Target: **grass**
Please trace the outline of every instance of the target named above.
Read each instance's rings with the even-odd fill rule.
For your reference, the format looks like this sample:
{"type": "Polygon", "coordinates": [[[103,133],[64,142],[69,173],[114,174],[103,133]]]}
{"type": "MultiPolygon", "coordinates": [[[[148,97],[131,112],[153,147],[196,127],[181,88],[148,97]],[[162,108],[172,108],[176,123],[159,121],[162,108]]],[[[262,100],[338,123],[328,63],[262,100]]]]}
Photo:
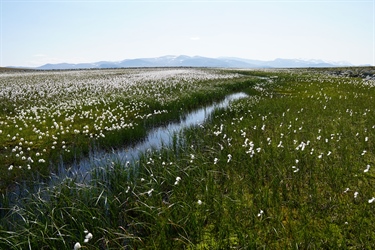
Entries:
{"type": "Polygon", "coordinates": [[[159,124],[178,118],[184,112],[221,98],[237,88],[251,85],[260,80],[244,78],[230,72],[201,70],[197,69],[169,69],[139,70],[123,69],[121,70],[107,70],[27,72],[4,73],[0,79],[0,140],[0,160],[1,164],[0,173],[0,191],[4,192],[13,182],[25,180],[31,175],[49,176],[51,172],[56,171],[55,167],[61,155],[68,164],[83,155],[87,155],[90,149],[95,145],[107,149],[133,143],[143,138],[149,129],[159,124]]]}
{"type": "MultiPolygon", "coordinates": [[[[75,243],[79,242],[87,249],[221,249],[233,248],[248,249],[256,248],[279,249],[313,249],[320,248],[365,249],[372,248],[375,243],[375,230],[373,221],[375,201],[374,182],[375,172],[374,164],[375,116],[372,109],[375,103],[373,85],[364,83],[361,79],[332,77],[324,73],[297,69],[291,70],[252,72],[246,74],[269,76],[273,79],[248,89],[253,95],[248,98],[236,101],[228,109],[215,111],[208,123],[185,130],[174,140],[174,144],[159,151],[147,151],[137,162],[127,163],[114,161],[93,169],[92,179],[83,185],[68,177],[59,185],[45,187],[19,200],[17,204],[3,211],[0,233],[0,249],[72,249],[75,243]],[[89,231],[93,236],[91,240],[83,242],[89,231]]],[[[237,88],[248,88],[248,84],[237,88]]]]}

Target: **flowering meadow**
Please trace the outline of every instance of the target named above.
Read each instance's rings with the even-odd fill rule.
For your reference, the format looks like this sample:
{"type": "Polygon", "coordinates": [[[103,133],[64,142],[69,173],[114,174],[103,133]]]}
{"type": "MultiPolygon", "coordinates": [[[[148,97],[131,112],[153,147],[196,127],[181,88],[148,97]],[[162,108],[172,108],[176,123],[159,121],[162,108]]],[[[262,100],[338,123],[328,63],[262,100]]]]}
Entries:
{"type": "Polygon", "coordinates": [[[32,175],[48,176],[53,169],[56,162],[63,156],[65,160],[72,160],[86,153],[90,147],[99,143],[101,147],[112,147],[133,142],[145,135],[147,127],[166,120],[178,117],[182,110],[187,110],[210,100],[215,95],[219,97],[224,95],[229,90],[222,86],[222,81],[238,78],[237,74],[194,69],[156,69],[152,70],[132,69],[120,70],[39,71],[23,72],[7,72],[0,75],[0,191],[5,188],[14,181],[20,181],[32,175]]]}
{"type": "Polygon", "coordinates": [[[2,88],[1,97],[8,102],[2,102],[1,141],[5,146],[1,150],[4,176],[19,180],[23,172],[40,173],[51,170],[57,155],[78,151],[78,147],[92,140],[101,145],[118,145],[123,141],[139,138],[144,132],[139,128],[177,118],[171,114],[192,108],[196,102],[202,104],[231,92],[241,90],[250,96],[233,102],[228,108],[215,110],[208,122],[186,129],[176,136],[172,146],[144,152],[136,162],[112,161],[92,169],[91,179],[83,183],[67,177],[57,185],[43,187],[4,209],[7,202],[3,194],[0,230],[0,249],[226,249],[230,248],[247,249],[372,249],[375,245],[375,143],[375,82],[354,77],[344,77],[327,74],[327,70],[299,69],[239,70],[179,69],[137,70],[126,70],[59,72],[40,72],[3,75],[1,79],[2,88]],[[139,134],[123,132],[139,130],[139,134]],[[7,82],[15,84],[13,91],[7,82]]]}

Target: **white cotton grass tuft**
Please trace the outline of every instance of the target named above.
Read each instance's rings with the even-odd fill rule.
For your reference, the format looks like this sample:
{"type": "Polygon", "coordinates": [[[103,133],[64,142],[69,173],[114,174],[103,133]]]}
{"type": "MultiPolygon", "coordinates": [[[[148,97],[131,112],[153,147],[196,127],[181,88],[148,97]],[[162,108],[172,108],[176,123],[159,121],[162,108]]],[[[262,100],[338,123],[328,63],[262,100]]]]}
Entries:
{"type": "Polygon", "coordinates": [[[153,187],[151,190],[147,191],[148,196],[150,196],[151,198],[152,194],[153,190],[154,191],[153,187]]]}
{"type": "Polygon", "coordinates": [[[76,242],[73,249],[76,250],[78,250],[82,248],[81,244],[78,242],[76,242]]]}
{"type": "Polygon", "coordinates": [[[367,173],[369,171],[370,167],[370,165],[367,165],[365,171],[364,169],[364,173],[367,173]]]}
{"type": "Polygon", "coordinates": [[[177,184],[181,181],[181,177],[176,177],[176,181],[175,181],[174,185],[179,185],[177,184]]]}
{"type": "Polygon", "coordinates": [[[295,167],[297,166],[292,166],[293,172],[295,173],[299,171],[299,168],[295,167]]]}
{"type": "Polygon", "coordinates": [[[257,217],[261,217],[264,213],[263,209],[262,211],[261,209],[260,211],[257,215],[257,217]]]}
{"type": "Polygon", "coordinates": [[[228,158],[227,163],[229,163],[231,161],[232,157],[232,155],[230,154],[228,154],[228,158]]]}
{"type": "Polygon", "coordinates": [[[93,238],[93,237],[92,233],[88,232],[87,231],[87,235],[85,237],[84,242],[86,243],[93,238]]]}
{"type": "Polygon", "coordinates": [[[190,159],[191,157],[190,162],[190,163],[194,163],[193,162],[195,158],[195,155],[194,154],[190,154],[190,159]]]}

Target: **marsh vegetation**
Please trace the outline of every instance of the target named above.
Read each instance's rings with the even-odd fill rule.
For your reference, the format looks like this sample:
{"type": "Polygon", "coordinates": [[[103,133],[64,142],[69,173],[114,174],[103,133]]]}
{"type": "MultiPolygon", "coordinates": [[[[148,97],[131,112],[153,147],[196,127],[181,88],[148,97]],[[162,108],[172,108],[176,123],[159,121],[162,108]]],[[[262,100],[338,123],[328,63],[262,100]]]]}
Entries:
{"type": "Polygon", "coordinates": [[[325,248],[371,248],[375,243],[374,209],[375,203],[375,159],[374,155],[375,129],[375,82],[355,77],[344,77],[307,69],[261,70],[257,71],[198,69],[115,70],[5,73],[0,75],[0,137],[1,183],[2,187],[0,233],[0,249],[73,249],[76,243],[88,249],[187,249],[266,248],[270,249],[325,248]],[[157,149],[146,150],[134,161],[108,160],[90,169],[90,179],[82,183],[73,177],[64,177],[57,185],[45,185],[36,190],[30,190],[11,201],[9,197],[14,183],[44,181],[56,172],[56,163],[62,157],[66,161],[73,161],[88,154],[93,146],[108,150],[141,140],[151,128],[179,118],[181,114],[237,91],[245,92],[250,96],[231,102],[228,107],[216,109],[204,123],[183,129],[178,136],[171,134],[172,143],[157,149]]]}

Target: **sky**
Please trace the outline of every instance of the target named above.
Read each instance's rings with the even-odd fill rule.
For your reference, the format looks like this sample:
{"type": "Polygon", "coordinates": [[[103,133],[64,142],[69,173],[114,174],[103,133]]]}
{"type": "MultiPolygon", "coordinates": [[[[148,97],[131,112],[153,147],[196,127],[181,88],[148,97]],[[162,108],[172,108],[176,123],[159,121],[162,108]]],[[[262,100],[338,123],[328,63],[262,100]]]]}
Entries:
{"type": "Polygon", "coordinates": [[[131,1],[121,0],[0,0],[0,66],[16,66],[35,67],[50,63],[76,63],[106,61],[120,61],[126,59],[156,57],[168,55],[179,55],[217,57],[236,57],[260,60],[273,60],[277,58],[296,59],[320,59],[326,61],[343,61],[358,65],[368,64],[375,65],[375,0],[305,0],[234,0],[230,1],[210,0],[158,0],[135,0],[131,1]]]}

